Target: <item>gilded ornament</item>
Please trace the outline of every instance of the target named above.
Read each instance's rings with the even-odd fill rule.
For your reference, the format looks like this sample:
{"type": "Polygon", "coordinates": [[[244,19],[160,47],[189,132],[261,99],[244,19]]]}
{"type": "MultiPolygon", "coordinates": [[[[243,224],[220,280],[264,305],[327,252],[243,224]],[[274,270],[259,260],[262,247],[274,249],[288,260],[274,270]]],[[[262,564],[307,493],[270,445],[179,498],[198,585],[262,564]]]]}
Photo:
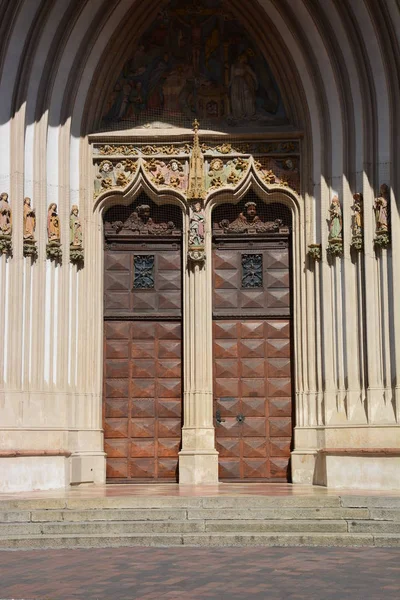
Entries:
{"type": "Polygon", "coordinates": [[[218,172],[223,170],[224,166],[224,164],[222,160],[218,158],[215,158],[211,161],[210,166],[210,170],[214,172],[218,172]]]}
{"type": "Polygon", "coordinates": [[[222,177],[213,177],[211,180],[211,187],[214,188],[218,188],[223,186],[223,182],[221,178],[222,177]]]}
{"type": "Polygon", "coordinates": [[[232,152],[232,145],[230,144],[225,143],[221,145],[220,145],[215,148],[219,153],[224,154],[228,154],[232,152]]]}

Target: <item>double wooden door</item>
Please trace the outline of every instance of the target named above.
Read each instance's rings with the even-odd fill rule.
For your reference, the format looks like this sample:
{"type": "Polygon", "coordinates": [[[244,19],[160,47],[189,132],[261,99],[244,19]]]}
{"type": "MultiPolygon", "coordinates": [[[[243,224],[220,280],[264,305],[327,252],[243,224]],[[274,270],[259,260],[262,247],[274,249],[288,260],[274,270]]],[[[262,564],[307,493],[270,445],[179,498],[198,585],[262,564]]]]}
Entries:
{"type": "Polygon", "coordinates": [[[215,420],[217,449],[219,453],[219,477],[223,480],[288,481],[290,453],[292,438],[291,326],[290,261],[288,236],[274,236],[262,240],[244,236],[233,239],[215,239],[213,254],[213,285],[214,416],[215,420]]]}
{"type": "Polygon", "coordinates": [[[105,445],[107,457],[107,480],[115,482],[177,481],[178,453],[180,449],[182,420],[182,396],[181,247],[180,240],[135,240],[126,239],[105,248],[104,296],[105,300],[104,347],[104,391],[103,414],[105,445]]]}

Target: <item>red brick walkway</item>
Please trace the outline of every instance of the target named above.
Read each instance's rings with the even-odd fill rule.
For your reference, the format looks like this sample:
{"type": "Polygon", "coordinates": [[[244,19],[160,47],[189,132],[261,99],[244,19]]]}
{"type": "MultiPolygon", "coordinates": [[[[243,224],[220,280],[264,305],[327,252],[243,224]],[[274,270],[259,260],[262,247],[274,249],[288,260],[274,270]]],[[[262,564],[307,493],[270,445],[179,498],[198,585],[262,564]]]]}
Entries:
{"type": "Polygon", "coordinates": [[[223,548],[219,549],[195,548],[123,548],[117,549],[73,550],[14,552],[0,552],[0,598],[34,600],[130,600],[134,599],[151,600],[259,599],[278,600],[398,600],[400,596],[400,549],[268,548],[223,548]]]}

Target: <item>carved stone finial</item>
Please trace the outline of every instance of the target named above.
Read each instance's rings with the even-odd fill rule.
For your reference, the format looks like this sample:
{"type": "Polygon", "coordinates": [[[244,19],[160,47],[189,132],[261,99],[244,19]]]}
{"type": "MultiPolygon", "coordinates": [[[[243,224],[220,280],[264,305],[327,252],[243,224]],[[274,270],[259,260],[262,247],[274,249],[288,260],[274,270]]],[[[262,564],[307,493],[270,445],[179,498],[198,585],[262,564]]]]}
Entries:
{"type": "Polygon", "coordinates": [[[187,196],[189,200],[204,200],[206,196],[206,192],[204,178],[204,158],[200,147],[198,130],[199,128],[199,123],[196,118],[193,124],[194,136],[194,141],[192,154],[190,160],[190,165],[189,182],[187,196]]]}
{"type": "Polygon", "coordinates": [[[4,192],[0,196],[0,253],[8,255],[12,255],[12,211],[8,201],[8,194],[4,192]]]}

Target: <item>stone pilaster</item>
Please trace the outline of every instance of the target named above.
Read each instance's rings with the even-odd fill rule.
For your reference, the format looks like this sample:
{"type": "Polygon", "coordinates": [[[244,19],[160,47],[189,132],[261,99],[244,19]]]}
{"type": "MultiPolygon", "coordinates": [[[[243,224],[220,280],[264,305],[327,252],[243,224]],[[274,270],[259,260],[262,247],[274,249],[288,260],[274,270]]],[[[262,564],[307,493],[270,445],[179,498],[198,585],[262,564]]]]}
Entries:
{"type": "Polygon", "coordinates": [[[179,484],[214,484],[218,482],[218,453],[215,449],[215,437],[213,421],[212,356],[212,318],[211,299],[208,282],[209,277],[208,270],[212,268],[210,256],[204,263],[189,261],[185,272],[184,293],[184,405],[184,423],[182,431],[182,449],[179,455],[179,484]]]}

